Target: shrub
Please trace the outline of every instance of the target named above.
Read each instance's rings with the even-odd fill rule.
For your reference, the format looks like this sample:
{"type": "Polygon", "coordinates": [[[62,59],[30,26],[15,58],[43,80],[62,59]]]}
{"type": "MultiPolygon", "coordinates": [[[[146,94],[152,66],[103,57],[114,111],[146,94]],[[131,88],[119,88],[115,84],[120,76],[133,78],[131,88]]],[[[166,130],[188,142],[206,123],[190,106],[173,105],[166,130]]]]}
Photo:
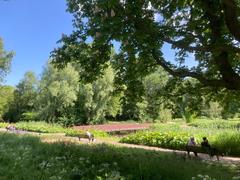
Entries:
{"type": "MultiPolygon", "coordinates": [[[[83,136],[86,134],[86,131],[82,130],[70,129],[71,128],[65,130],[65,135],[68,136],[74,137],[83,136]]],[[[91,132],[94,136],[95,137],[107,137],[110,135],[106,133],[106,132],[98,130],[91,129],[87,131],[91,132]]]]}
{"type": "Polygon", "coordinates": [[[159,116],[160,123],[161,122],[168,122],[172,120],[172,111],[169,109],[160,109],[159,116]]]}
{"type": "Polygon", "coordinates": [[[218,102],[213,102],[211,101],[207,107],[207,109],[203,110],[203,113],[208,117],[214,119],[223,117],[221,116],[223,109],[218,102]]]}
{"type": "Polygon", "coordinates": [[[58,118],[58,124],[62,125],[64,127],[70,127],[74,125],[75,123],[75,119],[73,118],[62,117],[58,118]]]}
{"type": "Polygon", "coordinates": [[[189,124],[191,126],[192,126],[200,128],[219,129],[240,129],[240,121],[238,120],[235,121],[231,120],[209,120],[201,119],[197,121],[189,124]]]}
{"type": "Polygon", "coordinates": [[[35,112],[26,112],[22,114],[20,118],[20,121],[26,121],[27,122],[32,121],[36,121],[37,119],[38,114],[35,112]]]}
{"type": "Polygon", "coordinates": [[[45,122],[19,122],[15,124],[16,128],[23,130],[36,132],[47,133],[63,133],[65,132],[65,128],[61,127],[60,125],[54,124],[49,124],[45,122]]]}
{"type": "Polygon", "coordinates": [[[239,147],[240,141],[240,135],[239,133],[229,132],[225,133],[219,134],[216,138],[215,144],[214,144],[218,149],[225,150],[223,151],[227,154],[225,155],[230,155],[239,156],[240,154],[240,145],[239,147]]]}
{"type": "Polygon", "coordinates": [[[6,128],[9,124],[10,123],[0,122],[0,128],[6,128]]]}
{"type": "Polygon", "coordinates": [[[239,150],[240,138],[239,131],[230,129],[232,130],[224,129],[226,130],[210,129],[203,129],[192,127],[184,127],[184,128],[179,125],[173,124],[166,124],[162,125],[160,124],[152,127],[152,131],[141,131],[137,133],[124,137],[119,142],[134,144],[139,144],[143,145],[160,147],[165,148],[176,149],[181,150],[185,150],[185,146],[190,136],[194,136],[198,144],[202,141],[202,137],[206,136],[208,138],[211,145],[218,148],[221,152],[225,152],[229,154],[229,155],[238,156],[240,155],[240,148],[239,150]]]}

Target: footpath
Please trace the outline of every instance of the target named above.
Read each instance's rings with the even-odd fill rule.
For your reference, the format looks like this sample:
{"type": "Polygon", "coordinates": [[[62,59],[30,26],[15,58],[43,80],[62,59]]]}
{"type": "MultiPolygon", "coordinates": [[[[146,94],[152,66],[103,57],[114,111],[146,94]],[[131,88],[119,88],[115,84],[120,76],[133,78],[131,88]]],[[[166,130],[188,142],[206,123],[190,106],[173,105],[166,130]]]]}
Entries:
{"type": "MultiPolygon", "coordinates": [[[[5,129],[0,129],[1,132],[6,133],[26,134],[36,136],[40,138],[42,142],[49,143],[64,142],[64,143],[85,144],[93,145],[96,144],[107,144],[121,147],[134,148],[143,149],[153,151],[163,152],[167,153],[171,153],[175,155],[184,158],[188,159],[187,158],[203,160],[217,162],[217,158],[216,157],[210,158],[208,154],[205,154],[199,153],[197,157],[190,153],[190,157],[189,158],[186,152],[186,151],[175,150],[156,147],[145,146],[143,145],[138,145],[122,143],[117,142],[109,139],[105,140],[104,138],[98,138],[93,142],[89,142],[88,139],[82,138],[81,137],[81,141],[76,137],[71,137],[67,136],[66,137],[64,133],[40,133],[24,131],[7,132],[5,129]]],[[[235,164],[240,166],[240,157],[220,156],[219,158],[219,162],[222,163],[231,164],[235,164]]]]}

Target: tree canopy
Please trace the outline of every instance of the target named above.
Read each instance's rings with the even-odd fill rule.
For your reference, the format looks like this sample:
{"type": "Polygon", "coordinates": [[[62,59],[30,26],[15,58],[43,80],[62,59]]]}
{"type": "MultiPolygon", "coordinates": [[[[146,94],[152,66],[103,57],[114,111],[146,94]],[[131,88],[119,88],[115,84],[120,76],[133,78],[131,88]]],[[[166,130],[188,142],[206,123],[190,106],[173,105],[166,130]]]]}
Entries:
{"type": "Polygon", "coordinates": [[[4,50],[3,41],[0,37],[0,82],[4,80],[3,79],[8,72],[9,72],[10,68],[10,64],[14,54],[13,52],[8,52],[4,50]]]}
{"type": "Polygon", "coordinates": [[[101,0],[88,1],[82,0],[68,0],[68,11],[74,15],[74,30],[72,34],[68,36],[64,35],[61,40],[61,46],[53,51],[52,55],[56,64],[61,67],[72,61],[79,62],[88,74],[85,78],[90,79],[97,74],[102,73],[107,64],[110,59],[111,50],[114,40],[120,42],[120,51],[114,61],[130,64],[135,63],[134,59],[138,58],[139,61],[135,67],[139,73],[143,75],[152,71],[152,67],[160,65],[165,70],[173,76],[183,78],[188,77],[192,77],[196,79],[205,86],[218,87],[222,87],[232,90],[240,90],[240,1],[238,0],[200,0],[198,1],[190,0],[101,0]],[[167,59],[163,56],[162,48],[165,43],[170,44],[175,51],[175,61],[167,59]],[[185,60],[190,54],[193,55],[197,65],[191,68],[185,65],[185,60]],[[89,45],[89,36],[94,40],[89,45]]]}

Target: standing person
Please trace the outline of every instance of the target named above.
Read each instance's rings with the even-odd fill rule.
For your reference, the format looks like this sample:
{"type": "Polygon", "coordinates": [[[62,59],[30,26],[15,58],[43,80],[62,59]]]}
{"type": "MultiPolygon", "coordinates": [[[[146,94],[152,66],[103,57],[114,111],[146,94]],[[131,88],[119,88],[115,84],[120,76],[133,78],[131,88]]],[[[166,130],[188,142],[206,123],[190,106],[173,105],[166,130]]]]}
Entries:
{"type": "Polygon", "coordinates": [[[190,155],[190,151],[192,151],[196,157],[197,156],[198,156],[196,151],[196,147],[197,145],[194,137],[190,137],[190,138],[187,144],[186,148],[188,155],[190,155]]]}

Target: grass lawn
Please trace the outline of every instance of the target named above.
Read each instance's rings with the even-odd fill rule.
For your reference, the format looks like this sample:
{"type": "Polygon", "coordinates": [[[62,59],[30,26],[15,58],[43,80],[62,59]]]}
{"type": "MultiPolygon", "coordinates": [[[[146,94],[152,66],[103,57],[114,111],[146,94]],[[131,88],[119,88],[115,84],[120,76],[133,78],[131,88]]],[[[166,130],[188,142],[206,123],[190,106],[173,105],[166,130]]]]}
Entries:
{"type": "Polygon", "coordinates": [[[103,144],[80,144],[78,145],[70,143],[42,143],[39,138],[27,135],[6,134],[0,133],[0,179],[6,179],[17,180],[22,179],[26,180],[55,179],[119,179],[144,179],[155,180],[162,179],[166,180],[175,179],[183,180],[192,179],[192,177],[197,177],[197,179],[204,179],[203,175],[207,175],[211,178],[226,180],[230,179],[234,176],[239,175],[237,171],[239,170],[237,166],[233,164],[225,164],[196,160],[187,159],[183,156],[179,156],[167,153],[151,151],[140,149],[126,148],[103,144]]]}
{"type": "Polygon", "coordinates": [[[209,140],[210,144],[218,149],[226,155],[235,156],[240,156],[240,131],[239,127],[240,121],[234,120],[230,121],[224,120],[217,120],[219,121],[211,120],[199,120],[189,125],[179,121],[177,123],[173,122],[168,123],[164,124],[160,123],[158,124],[154,124],[151,129],[147,130],[140,131],[136,133],[122,138],[121,142],[133,144],[138,144],[172,149],[185,150],[185,146],[189,138],[193,136],[196,138],[198,145],[202,141],[202,137],[206,136],[209,140]]]}

